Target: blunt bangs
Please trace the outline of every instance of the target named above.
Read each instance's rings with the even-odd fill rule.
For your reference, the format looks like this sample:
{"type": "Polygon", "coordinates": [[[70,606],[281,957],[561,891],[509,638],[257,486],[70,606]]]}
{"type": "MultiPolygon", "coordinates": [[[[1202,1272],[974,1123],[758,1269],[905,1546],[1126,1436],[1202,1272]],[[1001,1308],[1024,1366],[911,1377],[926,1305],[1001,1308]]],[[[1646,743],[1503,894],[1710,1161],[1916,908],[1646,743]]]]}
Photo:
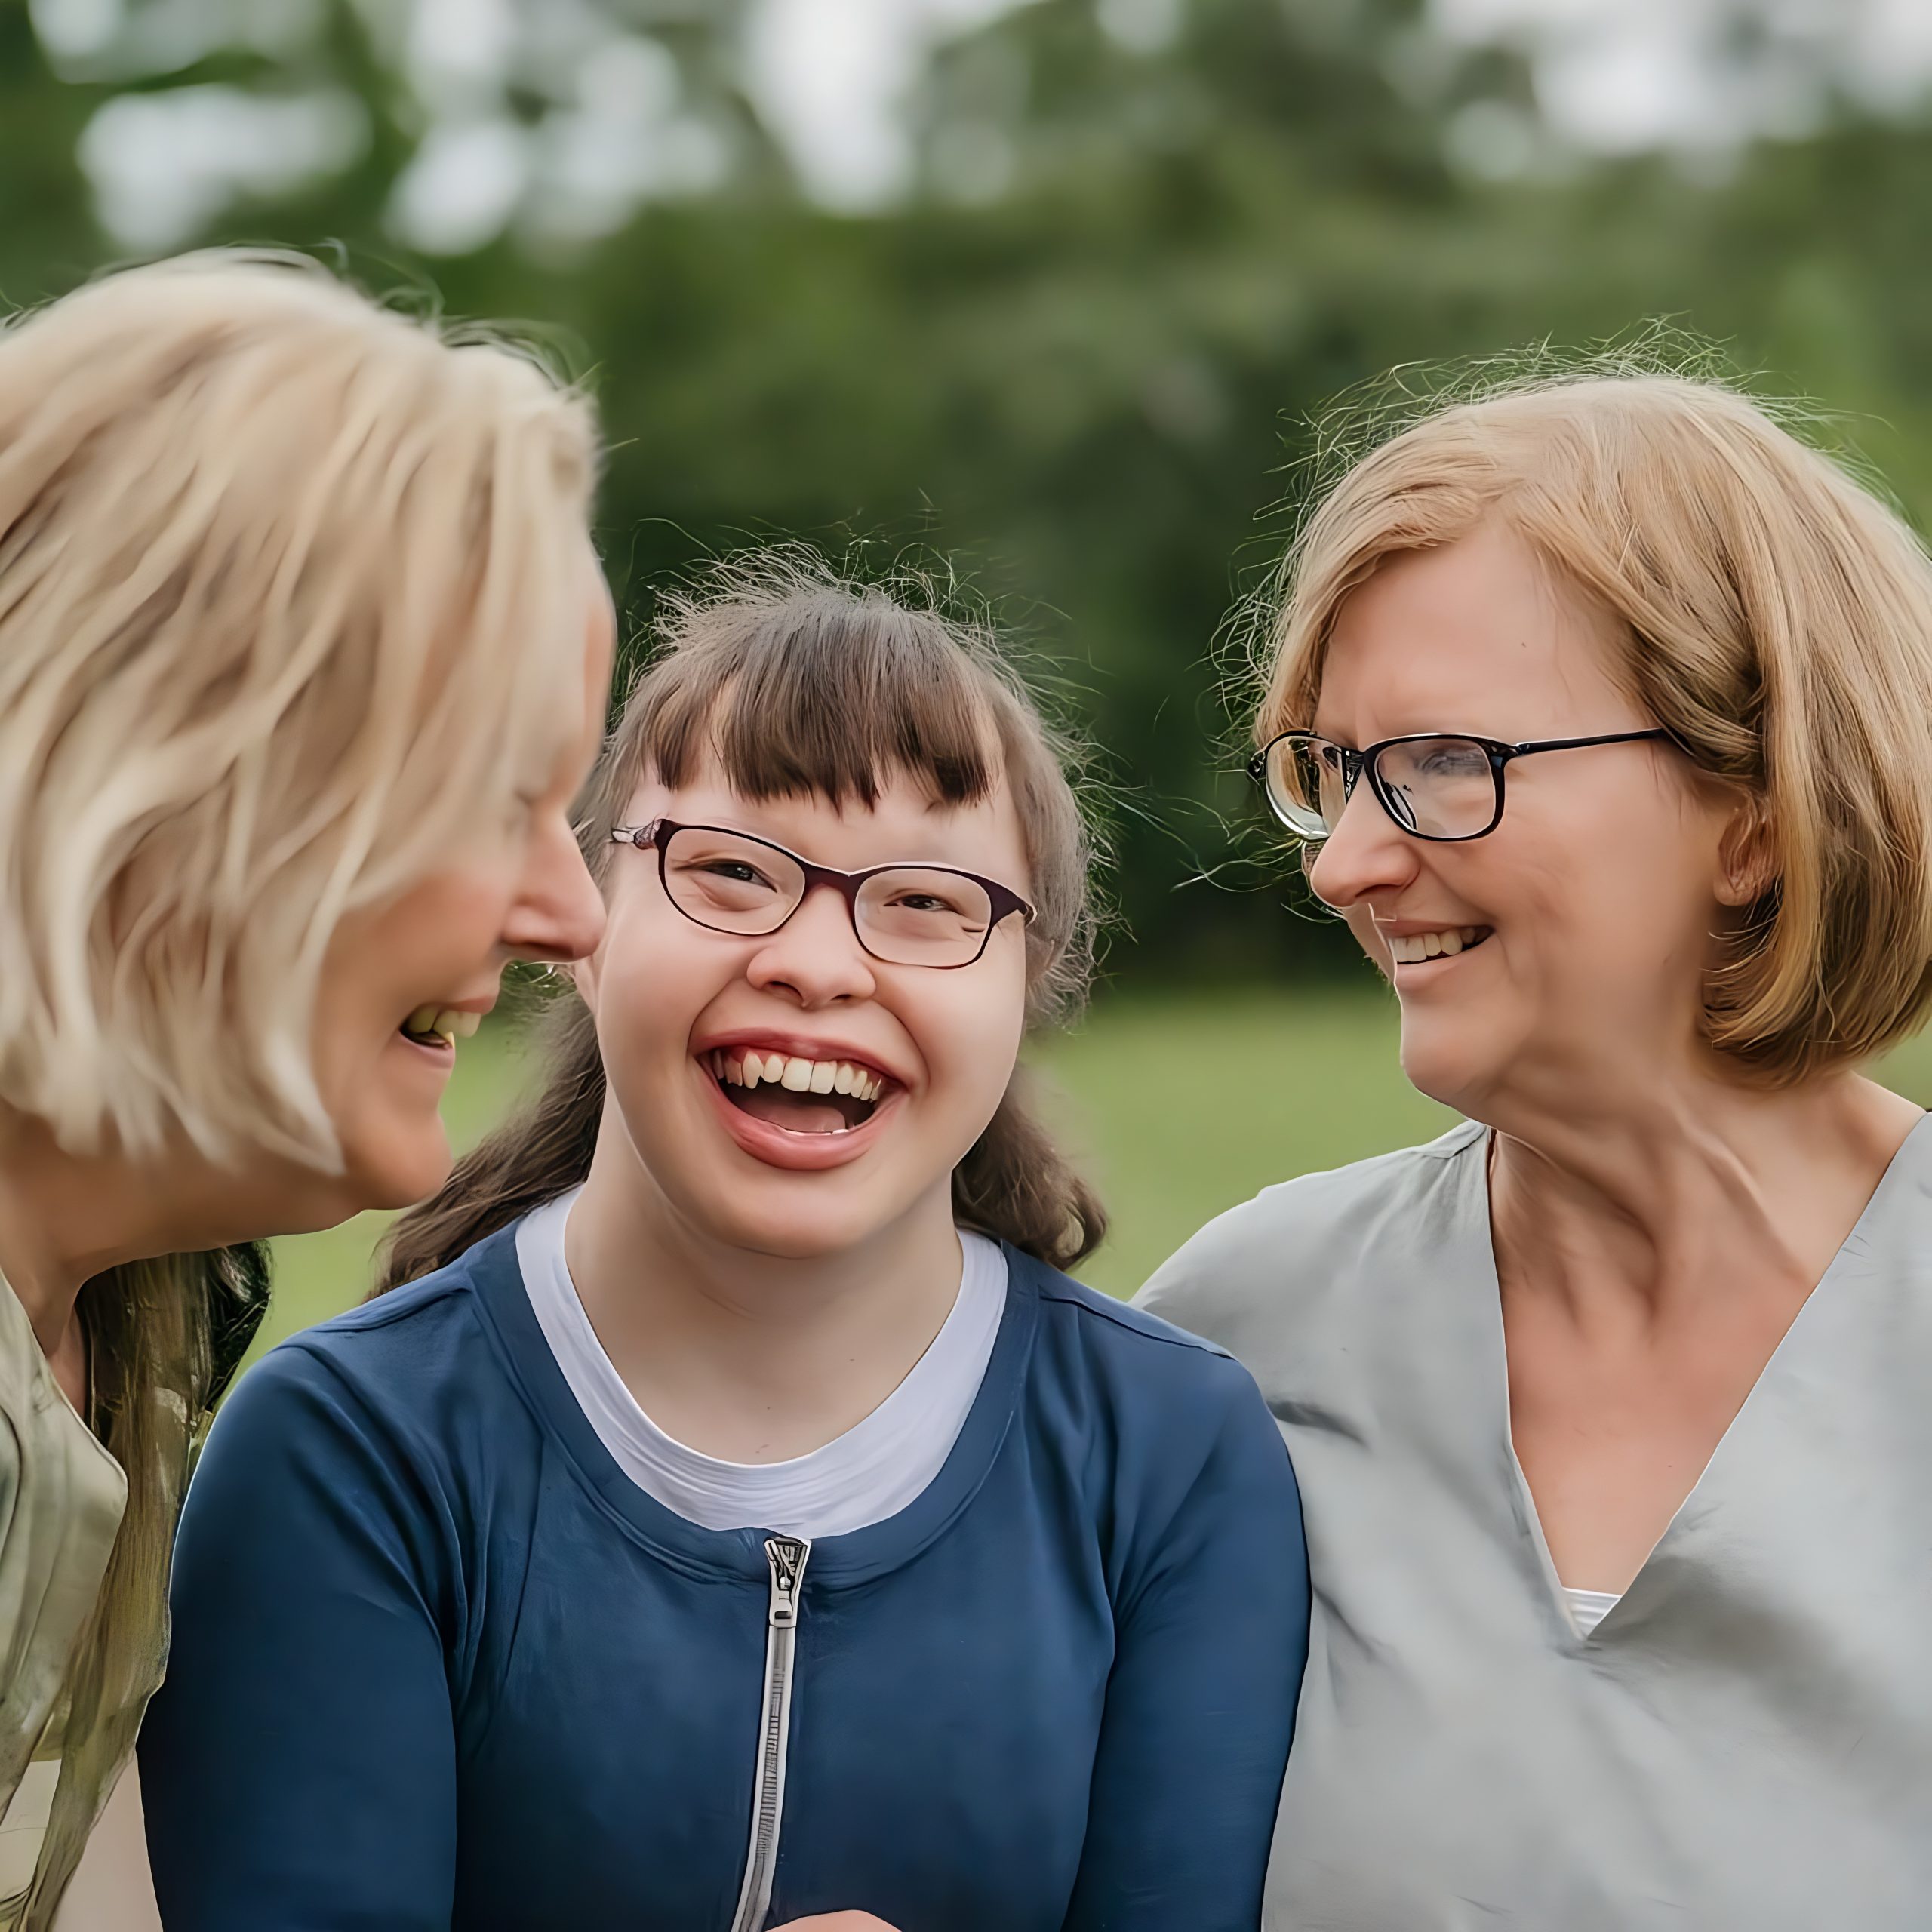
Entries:
{"type": "Polygon", "coordinates": [[[895,774],[928,787],[937,803],[964,806],[989,796],[1001,767],[994,724],[974,667],[940,620],[874,596],[814,586],[789,596],[778,605],[712,606],[710,648],[662,663],[640,688],[635,747],[646,766],[673,788],[690,783],[707,754],[715,755],[731,788],[755,801],[817,795],[838,808],[855,804],[871,808],[895,774]]]}
{"type": "Polygon", "coordinates": [[[730,788],[751,801],[818,797],[835,806],[871,808],[896,776],[910,780],[940,806],[971,806],[1005,786],[1014,800],[1027,855],[1035,916],[1026,931],[1034,1018],[1069,1015],[1084,998],[1092,965],[1091,838],[1068,774],[1072,749],[1044,721],[990,630],[877,588],[845,583],[808,552],[764,552],[715,567],[693,590],[663,598],[655,628],[657,650],[639,675],[591,789],[580,830],[586,862],[600,881],[608,877],[611,832],[641,781],[652,774],[673,789],[691,783],[707,758],[715,758],[730,788]]]}

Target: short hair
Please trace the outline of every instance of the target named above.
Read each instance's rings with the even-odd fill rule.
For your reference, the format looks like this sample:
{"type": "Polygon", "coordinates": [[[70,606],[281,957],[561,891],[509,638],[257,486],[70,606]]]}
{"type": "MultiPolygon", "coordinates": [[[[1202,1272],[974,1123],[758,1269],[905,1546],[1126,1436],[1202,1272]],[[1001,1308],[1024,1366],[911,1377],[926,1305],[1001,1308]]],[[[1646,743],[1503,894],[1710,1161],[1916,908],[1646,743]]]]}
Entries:
{"type": "Polygon", "coordinates": [[[180,1131],[212,1158],[249,1141],[326,1168],[340,1161],[311,1066],[309,1028],[323,956],[341,918],[417,878],[480,813],[503,813],[513,789],[540,785],[580,715],[585,548],[597,445],[588,405],[518,351],[386,310],[303,257],[214,251],[109,275],[0,331],[0,1102],[46,1122],[64,1146],[150,1150],[180,1131]]]}
{"type": "Polygon", "coordinates": [[[1318,503],[1284,566],[1260,737],[1311,722],[1334,622],[1345,598],[1392,555],[1449,544],[1488,518],[1501,518],[1552,569],[1613,617],[1626,641],[1620,672],[1631,693],[1706,773],[1760,801],[1775,857],[1775,875],[1705,990],[1707,1038],[1740,1072],[1775,1084],[1870,1057],[1914,1030],[1932,996],[1932,558],[1892,508],[1747,396],[1712,382],[1647,373],[1540,379],[1434,410],[1368,452],[1318,503]]]}

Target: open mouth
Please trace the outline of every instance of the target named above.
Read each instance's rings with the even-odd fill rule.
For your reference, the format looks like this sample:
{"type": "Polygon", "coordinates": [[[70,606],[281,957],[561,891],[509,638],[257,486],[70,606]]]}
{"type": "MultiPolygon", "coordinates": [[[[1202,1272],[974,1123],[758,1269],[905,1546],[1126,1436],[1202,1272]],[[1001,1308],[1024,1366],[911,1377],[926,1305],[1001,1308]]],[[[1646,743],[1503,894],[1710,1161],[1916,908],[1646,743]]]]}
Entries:
{"type": "Polygon", "coordinates": [[[1386,935],[1392,958],[1396,965],[1421,964],[1438,958],[1457,956],[1482,945],[1494,930],[1484,925],[1468,925],[1428,932],[1386,935]]]}
{"type": "Polygon", "coordinates": [[[827,1136],[850,1132],[869,1121],[893,1084],[887,1076],[868,1066],[844,1060],[820,1060],[753,1051],[716,1049],[699,1057],[728,1101],[739,1111],[785,1131],[802,1135],[827,1136]]]}
{"type": "Polygon", "coordinates": [[[426,1004],[414,1011],[397,1029],[409,1043],[434,1051],[454,1053],[457,1039],[473,1037],[481,1025],[481,1015],[476,1013],[426,1004]]]}

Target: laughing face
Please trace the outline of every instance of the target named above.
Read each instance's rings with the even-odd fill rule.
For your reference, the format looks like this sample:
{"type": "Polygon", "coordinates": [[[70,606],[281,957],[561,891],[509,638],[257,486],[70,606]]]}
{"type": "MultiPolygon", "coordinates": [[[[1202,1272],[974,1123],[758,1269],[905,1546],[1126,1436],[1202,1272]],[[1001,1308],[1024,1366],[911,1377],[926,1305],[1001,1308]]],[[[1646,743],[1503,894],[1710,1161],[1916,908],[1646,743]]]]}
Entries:
{"type": "MultiPolygon", "coordinates": [[[[614,1153],[646,1195],[695,1236],[764,1254],[802,1259],[851,1248],[915,1214],[950,1216],[950,1173],[992,1118],[1011,1075],[1023,1031],[1027,990],[1025,933],[1017,915],[999,922],[977,961],[956,969],[887,964],[867,953],[835,889],[813,889],[780,930],[758,937],[713,930],[685,916],[664,893],[656,851],[619,845],[611,854],[605,939],[577,977],[595,1015],[610,1088],[600,1164],[614,1153]]],[[[815,863],[848,872],[902,863],[957,868],[1028,891],[1024,841],[1004,788],[971,806],[936,805],[924,787],[901,774],[882,789],[875,807],[835,807],[820,797],[752,801],[735,792],[714,766],[675,791],[648,780],[627,804],[623,821],[641,825],[661,817],[768,839],[815,863]]]]}
{"type": "Polygon", "coordinates": [[[558,963],[582,957],[601,931],[602,904],[576,844],[571,808],[601,740],[615,629],[609,599],[587,558],[583,654],[559,679],[556,694],[561,717],[553,762],[518,795],[505,800],[500,823],[475,824],[463,845],[434,872],[388,901],[346,916],[333,936],[315,1015],[314,1054],[318,1081],[342,1146],[346,1171],[318,1183],[337,1196],[297,1213],[317,1226],[366,1207],[401,1207],[432,1193],[448,1174],[451,1155],[438,1109],[459,1048],[495,1002],[505,966],[516,958],[558,963]]]}
{"type": "MultiPolygon", "coordinates": [[[[1361,783],[1309,869],[1312,889],[1343,915],[1399,995],[1404,1071],[1420,1090],[1475,1117],[1494,1120],[1494,1097],[1509,1082],[1540,1081],[1555,1096],[1581,1077],[1598,1084],[1624,1069],[1700,1059],[1706,978],[1740,899],[1751,897],[1726,857],[1740,817],[1737,800],[1719,795],[1669,744],[1651,741],[1538,754],[1507,766],[1503,818],[1488,835],[1462,842],[1425,841],[1400,829],[1361,783]]],[[[1463,731],[1511,742],[1644,730],[1652,724],[1617,676],[1622,645],[1607,618],[1552,577],[1521,539],[1492,524],[1449,546],[1394,558],[1347,598],[1334,626],[1313,729],[1354,747],[1411,733],[1463,731]]]]}

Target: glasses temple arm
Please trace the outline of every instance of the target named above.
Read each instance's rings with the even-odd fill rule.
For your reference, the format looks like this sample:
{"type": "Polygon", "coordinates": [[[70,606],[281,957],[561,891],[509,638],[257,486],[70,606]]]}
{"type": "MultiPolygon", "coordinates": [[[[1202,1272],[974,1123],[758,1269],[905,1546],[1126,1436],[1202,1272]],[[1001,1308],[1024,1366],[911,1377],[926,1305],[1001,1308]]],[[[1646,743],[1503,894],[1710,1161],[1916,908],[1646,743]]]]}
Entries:
{"type": "Polygon", "coordinates": [[[1657,740],[1681,743],[1674,734],[1663,728],[1651,728],[1644,730],[1578,737],[1524,742],[1503,747],[1511,756],[1629,742],[1657,740]]]}

